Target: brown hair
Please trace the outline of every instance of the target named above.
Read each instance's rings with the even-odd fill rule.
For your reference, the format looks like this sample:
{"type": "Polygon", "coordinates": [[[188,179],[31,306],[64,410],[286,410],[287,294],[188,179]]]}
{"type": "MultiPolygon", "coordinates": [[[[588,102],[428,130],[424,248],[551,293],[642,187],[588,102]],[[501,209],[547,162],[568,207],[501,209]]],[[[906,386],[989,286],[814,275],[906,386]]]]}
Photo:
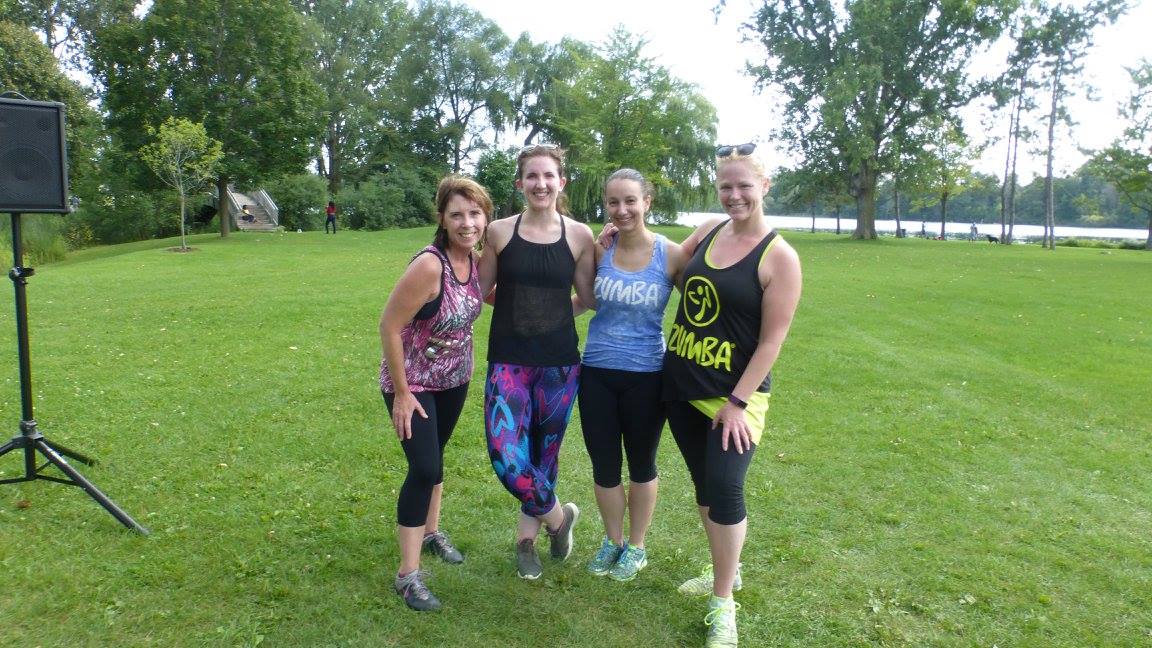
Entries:
{"type": "Polygon", "coordinates": [[[618,180],[627,180],[636,182],[642,187],[642,197],[653,197],[655,189],[653,183],[646,178],[639,171],[629,168],[621,168],[614,172],[605,180],[603,190],[606,192],[609,183],[618,180]]]}
{"type": "Polygon", "coordinates": [[[460,175],[452,174],[443,178],[437,186],[436,201],[437,228],[433,241],[433,245],[442,250],[447,250],[447,232],[440,222],[440,218],[446,213],[448,203],[453,196],[460,196],[477,204],[484,213],[486,218],[490,218],[494,210],[493,203],[486,189],[473,179],[460,175]]]}
{"type": "Polygon", "coordinates": [[[533,157],[548,157],[552,159],[556,162],[560,176],[566,176],[566,151],[557,145],[547,144],[536,144],[523,147],[517,157],[516,175],[517,179],[522,179],[523,169],[523,165],[526,160],[533,157]]]}

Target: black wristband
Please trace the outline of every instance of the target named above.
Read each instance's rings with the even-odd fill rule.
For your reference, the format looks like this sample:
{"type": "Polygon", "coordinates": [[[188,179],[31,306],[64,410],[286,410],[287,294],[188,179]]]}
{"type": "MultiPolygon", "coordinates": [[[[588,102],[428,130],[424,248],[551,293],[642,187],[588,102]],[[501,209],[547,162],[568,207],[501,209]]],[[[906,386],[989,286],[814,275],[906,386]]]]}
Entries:
{"type": "Polygon", "coordinates": [[[743,400],[742,400],[735,395],[734,394],[730,394],[727,399],[729,403],[730,403],[742,410],[746,409],[748,404],[743,400]]]}

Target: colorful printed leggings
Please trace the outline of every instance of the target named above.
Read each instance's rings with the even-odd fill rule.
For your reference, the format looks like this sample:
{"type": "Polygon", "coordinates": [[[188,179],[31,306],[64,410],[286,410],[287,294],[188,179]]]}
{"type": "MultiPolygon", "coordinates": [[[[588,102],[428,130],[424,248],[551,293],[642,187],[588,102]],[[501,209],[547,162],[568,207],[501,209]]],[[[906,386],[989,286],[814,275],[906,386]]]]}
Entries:
{"type": "Polygon", "coordinates": [[[489,363],[485,391],[485,425],[489,457],[497,476],[506,489],[521,501],[521,510],[528,516],[542,516],[555,507],[559,451],[573,407],[579,378],[579,365],[552,367],[535,367],[498,363],[489,363]]]}

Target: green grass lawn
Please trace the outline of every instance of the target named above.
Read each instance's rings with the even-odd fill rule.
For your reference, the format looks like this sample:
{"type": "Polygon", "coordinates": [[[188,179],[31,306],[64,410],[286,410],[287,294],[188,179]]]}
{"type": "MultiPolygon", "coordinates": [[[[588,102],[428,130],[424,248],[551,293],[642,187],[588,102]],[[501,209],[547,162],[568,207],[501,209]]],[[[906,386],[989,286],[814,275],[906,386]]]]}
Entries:
{"type": "MultiPolygon", "coordinates": [[[[0,646],[700,646],[703,642],[704,600],[683,599],[674,589],[708,558],[686,472],[669,434],[660,449],[661,497],[649,540],[650,566],[625,585],[586,574],[582,566],[602,537],[577,415],[562,451],[560,494],[584,509],[573,560],[559,566],[545,559],[545,578],[531,583],[515,577],[511,550],[518,507],[492,475],[484,447],[481,400],[489,312],[477,324],[477,380],[447,454],[444,526],[468,557],[461,567],[426,562],[445,609],[439,614],[411,614],[390,588],[396,566],[395,495],[406,466],[377,389],[379,312],[412,252],[432,237],[427,229],[373,233],[244,234],[192,237],[193,254],[167,252],[173,241],[92,250],[38,269],[28,286],[36,419],[46,437],[98,458],[98,466],[76,466],[153,534],[131,534],[79,489],[43,481],[0,488],[0,646]]],[[[739,623],[744,646],[1131,646],[1152,644],[1152,425],[1152,254],[893,239],[864,243],[826,235],[791,234],[805,266],[805,294],[776,372],[770,425],[748,476],[750,522],[739,623]]],[[[17,433],[20,414],[13,308],[0,308],[0,354],[9,354],[0,383],[0,442],[17,433]]],[[[20,475],[23,462],[13,453],[0,458],[0,479],[20,475]]]]}

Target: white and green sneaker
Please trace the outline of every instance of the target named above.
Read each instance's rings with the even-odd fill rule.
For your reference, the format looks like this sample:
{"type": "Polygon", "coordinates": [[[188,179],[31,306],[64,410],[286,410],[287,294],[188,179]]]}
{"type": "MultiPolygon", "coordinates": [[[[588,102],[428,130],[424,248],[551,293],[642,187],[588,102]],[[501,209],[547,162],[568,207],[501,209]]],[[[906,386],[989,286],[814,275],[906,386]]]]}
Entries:
{"type": "Polygon", "coordinates": [[[624,548],[616,545],[607,537],[605,537],[598,551],[591,561],[587,564],[587,570],[594,575],[606,575],[610,572],[624,550],[624,548]]]}
{"type": "Polygon", "coordinates": [[[705,618],[707,632],[705,648],[736,648],[738,644],[738,637],[736,621],[736,611],[741,607],[732,597],[722,598],[712,596],[709,602],[709,611],[705,618]]]}
{"type": "MultiPolygon", "coordinates": [[[[678,591],[683,594],[690,596],[703,596],[713,593],[714,581],[713,566],[709,563],[702,571],[700,576],[687,580],[679,586],[678,591]]],[[[742,589],[742,582],[740,566],[738,566],[737,572],[732,586],[733,592],[742,589]]]]}
{"type": "Polygon", "coordinates": [[[647,555],[645,550],[641,548],[626,544],[619,558],[616,563],[611,569],[609,573],[611,579],[622,582],[632,580],[647,564],[647,555]]]}

